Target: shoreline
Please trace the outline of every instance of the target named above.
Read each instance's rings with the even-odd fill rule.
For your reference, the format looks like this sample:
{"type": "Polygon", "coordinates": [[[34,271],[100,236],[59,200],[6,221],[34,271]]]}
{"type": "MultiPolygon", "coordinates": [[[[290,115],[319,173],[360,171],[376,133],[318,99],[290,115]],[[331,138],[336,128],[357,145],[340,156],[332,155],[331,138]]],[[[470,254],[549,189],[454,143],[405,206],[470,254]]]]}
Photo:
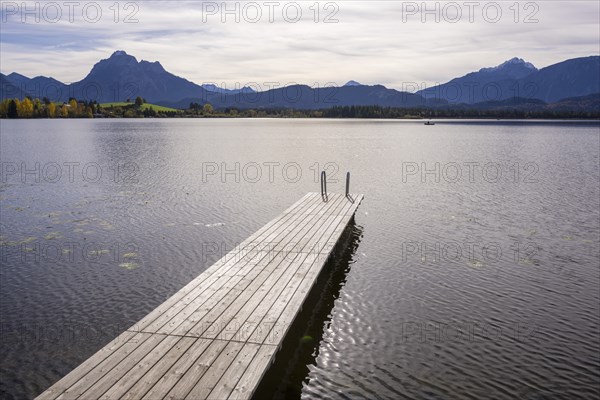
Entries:
{"type": "Polygon", "coordinates": [[[577,117],[571,118],[566,117],[546,118],[475,118],[471,117],[459,118],[446,117],[438,118],[379,118],[357,117],[301,117],[279,116],[259,116],[255,117],[243,116],[185,116],[163,117],[100,117],[86,118],[82,117],[66,118],[32,117],[20,117],[14,118],[0,117],[0,120],[106,120],[148,120],[165,119],[188,120],[204,119],[213,120],[224,119],[237,120],[317,120],[378,121],[402,121],[423,122],[430,121],[438,123],[467,122],[471,121],[476,122],[546,122],[595,123],[600,123],[600,116],[596,117],[586,118],[577,117]]]}

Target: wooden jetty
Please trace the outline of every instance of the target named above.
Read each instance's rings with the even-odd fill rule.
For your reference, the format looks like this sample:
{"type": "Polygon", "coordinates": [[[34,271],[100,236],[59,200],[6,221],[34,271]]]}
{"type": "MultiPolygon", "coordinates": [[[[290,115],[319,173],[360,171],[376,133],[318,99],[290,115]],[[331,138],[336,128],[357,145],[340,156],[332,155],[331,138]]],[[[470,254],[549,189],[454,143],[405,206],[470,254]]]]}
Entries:
{"type": "Polygon", "coordinates": [[[246,399],[251,398],[261,380],[272,363],[284,339],[339,238],[352,218],[363,197],[359,195],[309,193],[238,246],[134,325],[40,395],[39,400],[52,399],[246,399]]]}

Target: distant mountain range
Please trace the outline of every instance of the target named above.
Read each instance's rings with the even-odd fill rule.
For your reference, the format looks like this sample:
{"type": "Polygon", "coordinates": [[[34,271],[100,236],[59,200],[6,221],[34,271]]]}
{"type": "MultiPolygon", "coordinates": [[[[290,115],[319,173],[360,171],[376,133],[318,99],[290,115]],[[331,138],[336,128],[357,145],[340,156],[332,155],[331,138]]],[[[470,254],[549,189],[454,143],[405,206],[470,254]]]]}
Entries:
{"type": "Polygon", "coordinates": [[[14,72],[8,75],[0,74],[0,98],[46,97],[54,101],[66,101],[72,97],[82,100],[95,100],[101,103],[122,101],[140,96],[152,103],[178,108],[186,108],[192,103],[204,104],[209,102],[216,108],[275,108],[320,109],[336,106],[373,105],[388,107],[470,108],[481,109],[509,108],[530,109],[559,109],[599,111],[600,78],[600,55],[567,60],[541,69],[519,58],[514,58],[494,67],[484,68],[442,84],[413,93],[404,92],[378,85],[363,85],[355,81],[350,81],[340,87],[313,88],[305,85],[294,85],[258,92],[250,87],[227,89],[211,84],[200,85],[170,73],[158,62],[140,61],[123,51],[116,51],[110,57],[95,64],[88,75],[82,81],[66,84],[50,77],[41,76],[30,78],[14,72]]]}
{"type": "Polygon", "coordinates": [[[210,92],[229,94],[233,94],[244,93],[249,94],[257,92],[252,88],[247,86],[239,89],[232,89],[222,88],[214,84],[201,84],[202,88],[210,92]]]}
{"type": "Polygon", "coordinates": [[[503,63],[496,67],[484,68],[443,84],[417,92],[427,98],[443,99],[453,104],[463,103],[468,104],[491,101],[499,101],[517,97],[541,100],[548,103],[556,102],[562,99],[600,93],[600,56],[595,56],[567,60],[539,70],[530,63],[518,58],[514,58],[503,63]]]}
{"type": "MultiPolygon", "coordinates": [[[[191,102],[208,103],[220,109],[235,107],[245,109],[254,108],[258,109],[271,108],[290,108],[306,110],[328,108],[335,106],[370,105],[377,105],[389,107],[419,107],[427,105],[435,106],[441,102],[436,99],[426,99],[419,95],[386,88],[381,85],[368,86],[364,85],[333,87],[313,88],[306,85],[292,85],[284,87],[273,89],[267,91],[241,94],[232,94],[209,92],[205,92],[201,98],[195,97],[185,98],[175,102],[161,101],[161,105],[176,108],[186,108],[191,102]]],[[[440,104],[448,104],[445,100],[440,104]]]]}

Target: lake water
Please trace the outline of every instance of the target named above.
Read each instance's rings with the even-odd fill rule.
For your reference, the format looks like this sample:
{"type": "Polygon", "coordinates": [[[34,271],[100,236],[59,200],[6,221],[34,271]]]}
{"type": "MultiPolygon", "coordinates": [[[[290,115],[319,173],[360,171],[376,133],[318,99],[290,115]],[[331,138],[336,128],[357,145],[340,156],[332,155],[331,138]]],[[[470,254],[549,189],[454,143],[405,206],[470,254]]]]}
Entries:
{"type": "Polygon", "coordinates": [[[0,121],[2,178],[0,183],[1,231],[0,398],[33,398],[161,303],[232,248],[309,191],[319,191],[318,172],[327,169],[329,192],[343,192],[345,171],[351,171],[351,190],[366,196],[348,233],[348,249],[334,261],[313,313],[300,320],[299,334],[312,337],[289,345],[280,375],[266,379],[264,394],[294,398],[429,398],[526,398],[597,398],[600,388],[600,187],[600,127],[599,123],[470,121],[438,121],[434,127],[415,121],[318,120],[38,120],[0,121]]]}

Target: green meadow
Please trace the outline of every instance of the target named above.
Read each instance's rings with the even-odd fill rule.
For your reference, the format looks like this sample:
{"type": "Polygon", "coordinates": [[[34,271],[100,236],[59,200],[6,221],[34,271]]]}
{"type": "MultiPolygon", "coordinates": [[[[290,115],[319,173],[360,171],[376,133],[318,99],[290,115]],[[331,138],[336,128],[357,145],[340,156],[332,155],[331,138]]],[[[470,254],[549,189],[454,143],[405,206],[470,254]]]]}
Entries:
{"type": "MultiPolygon", "coordinates": [[[[177,112],[178,110],[173,108],[165,107],[158,105],[146,103],[140,106],[140,110],[144,111],[144,110],[152,108],[157,112],[177,112]]],[[[102,108],[116,107],[120,107],[133,106],[136,104],[132,102],[111,102],[109,103],[104,103],[100,104],[102,108]]]]}

